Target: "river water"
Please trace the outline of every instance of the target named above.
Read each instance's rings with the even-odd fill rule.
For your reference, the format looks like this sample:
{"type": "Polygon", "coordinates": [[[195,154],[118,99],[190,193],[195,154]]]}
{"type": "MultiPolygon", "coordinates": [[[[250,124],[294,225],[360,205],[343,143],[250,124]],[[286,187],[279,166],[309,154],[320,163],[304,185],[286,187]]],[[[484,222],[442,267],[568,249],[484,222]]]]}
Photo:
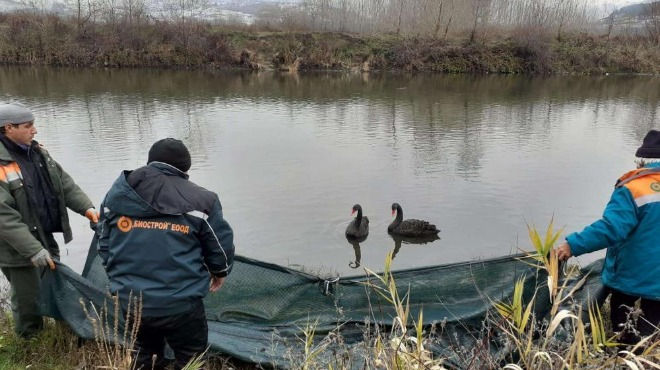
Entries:
{"type": "MultiPolygon", "coordinates": [[[[362,267],[380,270],[389,251],[396,250],[394,269],[433,265],[501,256],[530,249],[527,224],[544,230],[552,219],[566,233],[581,229],[600,216],[618,177],[634,167],[634,153],[648,129],[660,127],[660,78],[648,76],[564,76],[542,77],[486,75],[482,76],[372,73],[338,73],[296,74],[193,71],[69,69],[1,67],[0,72],[0,100],[20,100],[35,111],[37,138],[98,205],[120,171],[145,165],[150,145],[162,137],[176,137],[184,141],[192,153],[191,180],[219,194],[227,219],[234,229],[237,254],[321,274],[362,275],[362,267]],[[439,226],[441,239],[424,244],[395,241],[387,233],[393,201],[402,204],[405,218],[425,219],[439,226]],[[344,238],[345,227],[351,220],[350,209],[359,202],[371,220],[369,238],[354,246],[344,238]]],[[[63,261],[80,271],[92,236],[85,218],[71,214],[75,241],[62,247],[63,261]]],[[[601,251],[579,258],[582,265],[604,255],[601,251]]]]}

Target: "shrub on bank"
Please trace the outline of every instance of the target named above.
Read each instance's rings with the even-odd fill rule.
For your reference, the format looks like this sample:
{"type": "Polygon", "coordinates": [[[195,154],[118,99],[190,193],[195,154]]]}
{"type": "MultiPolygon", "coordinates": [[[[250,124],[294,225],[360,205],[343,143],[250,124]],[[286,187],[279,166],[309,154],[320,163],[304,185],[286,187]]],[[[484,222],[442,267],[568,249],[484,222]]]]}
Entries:
{"type": "Polygon", "coordinates": [[[146,20],[134,23],[87,22],[81,25],[71,19],[58,16],[27,13],[0,14],[0,64],[95,67],[219,68],[271,69],[288,71],[307,70],[392,70],[452,73],[660,73],[660,49],[654,41],[643,36],[607,38],[584,34],[565,34],[559,39],[542,34],[490,32],[487,36],[470,42],[467,35],[441,39],[427,36],[401,37],[392,34],[370,35],[351,35],[343,33],[248,31],[189,20],[185,23],[146,20]]]}

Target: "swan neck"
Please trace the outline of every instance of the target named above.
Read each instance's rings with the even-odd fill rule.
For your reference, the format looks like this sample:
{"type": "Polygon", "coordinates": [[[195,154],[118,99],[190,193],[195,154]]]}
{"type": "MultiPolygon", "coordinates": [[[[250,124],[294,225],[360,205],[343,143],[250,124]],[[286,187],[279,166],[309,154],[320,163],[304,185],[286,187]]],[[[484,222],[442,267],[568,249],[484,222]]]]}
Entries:
{"type": "Polygon", "coordinates": [[[395,218],[388,227],[388,231],[389,229],[390,231],[397,227],[402,222],[403,218],[403,213],[401,208],[399,205],[396,210],[396,216],[395,218]]]}
{"type": "Polygon", "coordinates": [[[403,212],[401,208],[402,207],[397,207],[396,214],[395,222],[398,224],[402,222],[403,218],[403,212]]]}

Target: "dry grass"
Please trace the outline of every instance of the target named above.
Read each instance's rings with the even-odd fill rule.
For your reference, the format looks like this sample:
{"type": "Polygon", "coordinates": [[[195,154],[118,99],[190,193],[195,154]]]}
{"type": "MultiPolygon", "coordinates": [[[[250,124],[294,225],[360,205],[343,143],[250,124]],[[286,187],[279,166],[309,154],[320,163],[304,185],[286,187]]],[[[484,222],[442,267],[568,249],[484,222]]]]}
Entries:
{"type": "MultiPolygon", "coordinates": [[[[42,370],[100,369],[130,370],[130,351],[120,346],[115,351],[114,344],[101,345],[95,340],[81,340],[64,324],[51,319],[46,319],[45,330],[29,341],[15,336],[12,330],[11,315],[5,311],[0,316],[0,370],[17,370],[21,369],[42,370]],[[120,353],[123,356],[111,357],[120,353]]],[[[212,355],[207,358],[205,369],[210,370],[249,370],[256,369],[256,365],[236,363],[222,357],[212,355]]],[[[185,370],[193,370],[200,369],[201,361],[195,359],[185,370]]]]}

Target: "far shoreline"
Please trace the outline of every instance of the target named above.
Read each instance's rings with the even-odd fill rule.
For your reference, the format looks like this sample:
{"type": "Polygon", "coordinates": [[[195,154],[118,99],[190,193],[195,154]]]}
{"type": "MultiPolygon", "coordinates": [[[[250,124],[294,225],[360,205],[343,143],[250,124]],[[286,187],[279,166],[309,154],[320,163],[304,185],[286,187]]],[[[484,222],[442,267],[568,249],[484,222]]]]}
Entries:
{"type": "Polygon", "coordinates": [[[640,35],[624,36],[609,36],[566,32],[559,37],[542,32],[535,34],[485,32],[476,38],[461,34],[439,38],[431,36],[405,36],[388,33],[367,35],[338,32],[244,30],[225,26],[190,22],[183,25],[170,22],[162,22],[110,27],[105,23],[78,25],[72,19],[59,16],[27,13],[0,14],[0,45],[0,65],[15,66],[39,66],[83,68],[146,68],[184,70],[219,70],[301,72],[319,71],[336,72],[426,72],[450,74],[597,75],[619,74],[660,75],[660,46],[653,38],[640,35]]]}

